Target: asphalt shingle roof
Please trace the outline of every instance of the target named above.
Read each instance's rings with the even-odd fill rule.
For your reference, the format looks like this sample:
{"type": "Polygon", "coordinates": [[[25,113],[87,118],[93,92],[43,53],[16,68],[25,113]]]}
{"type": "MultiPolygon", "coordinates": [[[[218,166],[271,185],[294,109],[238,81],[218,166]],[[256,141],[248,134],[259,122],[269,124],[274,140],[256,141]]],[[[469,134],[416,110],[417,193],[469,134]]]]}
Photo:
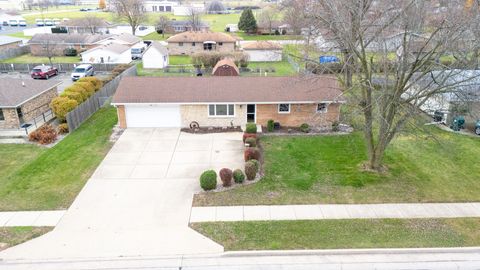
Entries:
{"type": "Polygon", "coordinates": [[[61,82],[57,80],[44,80],[22,79],[0,78],[0,108],[16,107],[52,88],[60,84],[61,82]],[[22,84],[23,81],[24,87],[22,84]]]}

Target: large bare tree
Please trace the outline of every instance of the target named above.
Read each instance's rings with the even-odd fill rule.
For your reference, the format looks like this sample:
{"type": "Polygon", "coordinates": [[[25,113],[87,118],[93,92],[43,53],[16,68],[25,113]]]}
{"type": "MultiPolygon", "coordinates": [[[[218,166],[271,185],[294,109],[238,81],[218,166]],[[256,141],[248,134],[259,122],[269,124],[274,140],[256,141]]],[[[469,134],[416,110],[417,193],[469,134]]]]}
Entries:
{"type": "Polygon", "coordinates": [[[188,19],[187,19],[192,29],[192,31],[199,31],[201,28],[202,20],[201,22],[202,13],[200,10],[192,6],[192,7],[189,8],[188,13],[188,19]]]}
{"type": "Polygon", "coordinates": [[[112,0],[111,4],[114,8],[117,15],[120,19],[126,20],[131,27],[133,36],[135,34],[137,29],[147,18],[144,6],[144,0],[112,0]]]}
{"type": "MultiPolygon", "coordinates": [[[[441,11],[443,15],[434,20],[429,19],[434,14],[433,7],[421,0],[323,0],[310,2],[309,15],[314,28],[329,32],[336,44],[335,50],[343,54],[343,74],[338,75],[345,88],[345,94],[362,116],[362,126],[368,153],[368,162],[364,165],[367,170],[380,171],[384,169],[383,162],[385,150],[397,134],[422,113],[420,109],[429,104],[434,97],[456,91],[458,86],[473,79],[462,71],[451,69],[440,62],[440,57],[454,54],[459,56],[464,55],[459,53],[458,41],[465,43],[469,24],[462,5],[447,6],[441,11]],[[397,42],[391,42],[395,36],[397,42]]],[[[479,45],[474,41],[469,43],[469,50],[479,45]]]]}

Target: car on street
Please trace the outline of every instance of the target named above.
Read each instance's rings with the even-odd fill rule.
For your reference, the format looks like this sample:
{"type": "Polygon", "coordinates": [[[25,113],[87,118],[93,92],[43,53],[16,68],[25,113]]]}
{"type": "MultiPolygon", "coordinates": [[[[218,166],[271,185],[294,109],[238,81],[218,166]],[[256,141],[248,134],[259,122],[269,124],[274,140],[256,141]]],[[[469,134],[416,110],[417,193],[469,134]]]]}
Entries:
{"type": "Polygon", "coordinates": [[[94,74],[94,69],[92,65],[88,64],[80,64],[82,65],[78,65],[73,71],[71,75],[72,82],[73,81],[75,81],[79,79],[84,77],[93,76],[94,74]]]}
{"type": "Polygon", "coordinates": [[[31,73],[31,77],[34,79],[46,79],[48,80],[49,78],[58,74],[58,69],[54,67],[45,65],[46,66],[37,66],[32,69],[31,73]]]}
{"type": "Polygon", "coordinates": [[[21,27],[26,27],[27,25],[27,24],[26,20],[19,20],[18,25],[21,27]]]}
{"type": "Polygon", "coordinates": [[[45,25],[43,19],[37,19],[35,20],[36,26],[37,26],[41,27],[45,25]]]}
{"type": "Polygon", "coordinates": [[[18,21],[16,20],[9,20],[9,25],[12,26],[18,26],[18,21]]]}
{"type": "Polygon", "coordinates": [[[47,26],[53,26],[54,24],[52,20],[50,19],[45,19],[44,21],[44,25],[47,26]]]}
{"type": "Polygon", "coordinates": [[[479,119],[476,123],[475,128],[475,133],[478,135],[480,135],[480,121],[479,119]]]}

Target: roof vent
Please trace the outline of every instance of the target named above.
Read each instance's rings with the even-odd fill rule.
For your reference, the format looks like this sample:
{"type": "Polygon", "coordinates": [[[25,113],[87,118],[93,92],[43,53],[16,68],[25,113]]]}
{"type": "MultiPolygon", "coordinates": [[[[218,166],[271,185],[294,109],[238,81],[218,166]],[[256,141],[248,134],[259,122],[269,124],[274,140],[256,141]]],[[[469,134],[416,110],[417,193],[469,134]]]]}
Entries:
{"type": "Polygon", "coordinates": [[[25,87],[25,83],[26,82],[22,81],[22,86],[25,87]]]}

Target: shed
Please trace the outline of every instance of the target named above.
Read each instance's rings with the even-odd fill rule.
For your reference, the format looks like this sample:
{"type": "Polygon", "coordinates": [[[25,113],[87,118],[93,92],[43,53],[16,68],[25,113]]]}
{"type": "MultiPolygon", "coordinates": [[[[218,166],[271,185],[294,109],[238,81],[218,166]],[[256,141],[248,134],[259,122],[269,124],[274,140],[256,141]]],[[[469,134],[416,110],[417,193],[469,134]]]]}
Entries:
{"type": "Polygon", "coordinates": [[[163,68],[169,65],[169,56],[167,48],[158,42],[157,41],[153,41],[151,45],[145,52],[142,59],[144,69],[145,68],[153,68],[151,69],[159,68],[163,68]]]}
{"type": "Polygon", "coordinates": [[[243,49],[249,57],[249,61],[256,62],[261,62],[268,61],[266,62],[281,61],[282,59],[282,46],[276,43],[268,41],[256,41],[243,45],[243,49]]]}
{"type": "Polygon", "coordinates": [[[239,72],[240,73],[238,68],[235,64],[232,59],[228,58],[227,58],[220,60],[215,66],[212,71],[212,75],[215,76],[239,76],[239,72]]]}

